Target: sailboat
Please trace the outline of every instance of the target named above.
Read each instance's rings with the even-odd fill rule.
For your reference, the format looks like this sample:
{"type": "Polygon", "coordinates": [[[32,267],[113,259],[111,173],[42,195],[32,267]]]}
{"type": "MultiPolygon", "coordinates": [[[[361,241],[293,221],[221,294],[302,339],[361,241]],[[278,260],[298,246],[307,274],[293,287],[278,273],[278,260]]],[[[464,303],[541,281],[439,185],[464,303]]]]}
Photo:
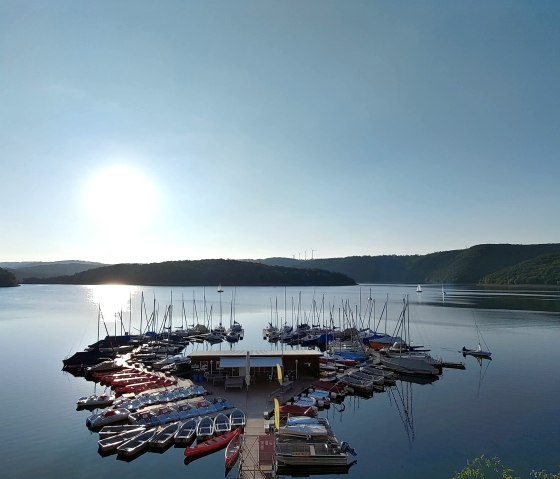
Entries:
{"type": "Polygon", "coordinates": [[[478,340],[478,344],[476,349],[469,349],[463,346],[462,350],[463,356],[470,355],[479,358],[491,359],[492,353],[487,350],[483,350],[481,345],[481,341],[484,342],[486,348],[489,348],[483,338],[479,328],[475,320],[475,325],[477,332],[478,340]]]}
{"type": "Polygon", "coordinates": [[[420,284],[418,284],[416,290],[417,293],[422,293],[422,289],[420,284]]]}

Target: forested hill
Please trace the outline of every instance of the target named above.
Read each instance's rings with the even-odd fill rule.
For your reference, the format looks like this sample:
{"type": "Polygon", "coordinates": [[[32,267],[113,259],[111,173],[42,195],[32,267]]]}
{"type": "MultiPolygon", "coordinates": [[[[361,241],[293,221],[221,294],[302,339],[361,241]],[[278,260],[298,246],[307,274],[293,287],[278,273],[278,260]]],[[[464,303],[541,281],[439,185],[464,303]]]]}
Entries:
{"type": "MultiPolygon", "coordinates": [[[[511,268],[525,261],[552,254],[560,254],[560,244],[515,245],[507,244],[482,244],[467,249],[438,252],[425,255],[393,256],[358,256],[342,258],[320,259],[303,261],[284,258],[272,258],[261,260],[264,264],[289,266],[303,268],[319,268],[348,275],[360,283],[453,283],[474,284],[484,282],[489,284],[493,281],[504,281],[504,277],[490,276],[507,268],[511,268]]],[[[545,272],[541,263],[530,263],[524,266],[524,275],[517,278],[515,283],[513,278],[509,278],[510,284],[557,284],[550,274],[545,272]],[[519,283],[523,278],[530,278],[533,283],[519,283]]],[[[545,267],[549,260],[543,259],[545,267]]]]}
{"type": "Polygon", "coordinates": [[[107,266],[101,263],[75,260],[65,260],[67,261],[44,262],[10,262],[0,263],[0,267],[6,268],[10,271],[21,281],[25,281],[26,278],[44,278],[61,276],[66,275],[70,275],[98,267],[107,266]]]}
{"type": "Polygon", "coordinates": [[[198,261],[177,261],[147,264],[120,264],[92,269],[69,276],[61,276],[53,278],[42,279],[36,278],[26,279],[25,283],[74,284],[124,284],[172,286],[195,286],[216,285],[220,284],[224,286],[328,286],[351,285],[356,284],[354,280],[342,273],[313,269],[290,268],[275,266],[270,266],[258,263],[229,260],[202,260],[198,261]]]}
{"type": "Polygon", "coordinates": [[[485,284],[519,284],[528,285],[533,284],[560,285],[560,254],[552,254],[550,255],[542,255],[515,265],[484,277],[481,282],[485,284]]]}
{"type": "Polygon", "coordinates": [[[15,276],[11,272],[4,269],[0,268],[0,287],[7,287],[16,286],[18,285],[15,276]]]}

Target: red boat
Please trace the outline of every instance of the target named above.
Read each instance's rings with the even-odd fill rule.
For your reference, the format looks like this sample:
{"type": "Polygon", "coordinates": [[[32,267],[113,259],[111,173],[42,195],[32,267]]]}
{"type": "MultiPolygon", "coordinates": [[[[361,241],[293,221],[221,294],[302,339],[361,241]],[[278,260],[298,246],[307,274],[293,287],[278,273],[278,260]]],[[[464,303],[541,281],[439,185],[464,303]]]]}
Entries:
{"type": "Polygon", "coordinates": [[[225,451],[225,475],[227,476],[230,471],[233,467],[238,459],[242,449],[243,443],[243,435],[239,434],[230,441],[225,451]]]}
{"type": "Polygon", "coordinates": [[[279,407],[279,413],[280,419],[284,419],[290,416],[300,416],[317,417],[318,409],[314,406],[306,407],[294,405],[284,405],[279,407]]]}
{"type": "Polygon", "coordinates": [[[343,393],[346,389],[346,385],[339,383],[332,383],[332,382],[316,380],[311,384],[316,389],[332,392],[339,394],[343,393]]]}
{"type": "Polygon", "coordinates": [[[186,448],[184,452],[185,457],[189,460],[194,460],[200,456],[212,453],[227,446],[233,439],[241,434],[242,430],[243,429],[239,428],[221,435],[214,437],[196,445],[197,446],[186,448]]]}

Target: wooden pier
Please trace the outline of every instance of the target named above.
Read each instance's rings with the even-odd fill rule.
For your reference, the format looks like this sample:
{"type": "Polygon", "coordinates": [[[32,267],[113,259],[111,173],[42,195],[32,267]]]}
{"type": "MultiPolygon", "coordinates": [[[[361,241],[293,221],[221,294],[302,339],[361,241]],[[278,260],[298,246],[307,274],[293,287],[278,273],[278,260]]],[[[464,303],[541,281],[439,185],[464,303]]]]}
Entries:
{"type": "Polygon", "coordinates": [[[250,384],[248,388],[244,386],[242,390],[225,389],[223,384],[219,383],[215,385],[205,385],[214,395],[223,397],[233,402],[236,406],[245,412],[247,419],[244,435],[244,444],[241,456],[239,460],[239,479],[269,479],[273,477],[273,453],[274,449],[273,436],[269,434],[270,425],[273,421],[274,398],[278,399],[280,403],[284,403],[307,389],[314,379],[310,377],[298,379],[294,381],[288,381],[281,386],[277,381],[250,384]]]}

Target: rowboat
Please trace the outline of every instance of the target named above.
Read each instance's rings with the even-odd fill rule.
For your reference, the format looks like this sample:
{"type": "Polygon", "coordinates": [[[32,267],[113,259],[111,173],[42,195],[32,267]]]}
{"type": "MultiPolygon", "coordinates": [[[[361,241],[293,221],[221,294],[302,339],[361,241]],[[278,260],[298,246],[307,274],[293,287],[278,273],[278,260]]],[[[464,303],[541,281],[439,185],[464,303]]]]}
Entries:
{"type": "Polygon", "coordinates": [[[136,436],[117,447],[117,451],[119,455],[128,456],[134,456],[139,453],[147,447],[150,440],[156,433],[158,430],[154,428],[146,431],[136,436]]]}
{"type": "Polygon", "coordinates": [[[112,405],[115,400],[115,395],[92,395],[88,396],[80,397],[77,401],[77,409],[85,408],[89,408],[104,407],[112,405]]]}
{"type": "Polygon", "coordinates": [[[230,420],[231,428],[234,429],[238,427],[244,427],[246,423],[246,417],[245,413],[241,410],[236,408],[237,409],[232,410],[230,414],[230,420]]]}
{"type": "Polygon", "coordinates": [[[302,416],[317,417],[318,410],[315,406],[309,407],[304,407],[292,405],[284,405],[279,407],[279,414],[281,419],[287,417],[291,415],[302,416]]]}
{"type": "Polygon", "coordinates": [[[229,442],[226,448],[225,453],[225,475],[227,476],[230,471],[233,467],[237,461],[242,450],[244,440],[244,436],[242,434],[238,434],[229,442]]]}
{"type": "Polygon", "coordinates": [[[151,438],[149,442],[149,446],[158,449],[162,449],[167,447],[173,440],[174,436],[178,430],[180,423],[174,422],[161,427],[155,435],[151,438]]]}
{"type": "Polygon", "coordinates": [[[223,413],[218,413],[214,418],[214,433],[221,434],[227,432],[231,430],[231,425],[229,416],[223,413]]]}
{"type": "Polygon", "coordinates": [[[107,437],[98,440],[99,449],[103,452],[108,452],[113,450],[128,440],[132,438],[145,431],[145,427],[136,427],[136,428],[122,431],[124,432],[107,437]]]}
{"type": "Polygon", "coordinates": [[[212,418],[208,416],[203,416],[200,420],[197,426],[196,432],[197,436],[197,441],[204,441],[212,437],[214,433],[214,422],[212,418]]]}
{"type": "Polygon", "coordinates": [[[179,428],[174,437],[175,444],[188,446],[193,442],[196,436],[196,430],[198,421],[194,417],[184,422],[179,428]]]}
{"type": "Polygon", "coordinates": [[[242,430],[243,429],[239,428],[219,436],[217,436],[197,444],[195,447],[189,447],[185,449],[184,455],[188,460],[192,460],[204,455],[212,453],[227,446],[232,439],[241,434],[242,430]]]}

